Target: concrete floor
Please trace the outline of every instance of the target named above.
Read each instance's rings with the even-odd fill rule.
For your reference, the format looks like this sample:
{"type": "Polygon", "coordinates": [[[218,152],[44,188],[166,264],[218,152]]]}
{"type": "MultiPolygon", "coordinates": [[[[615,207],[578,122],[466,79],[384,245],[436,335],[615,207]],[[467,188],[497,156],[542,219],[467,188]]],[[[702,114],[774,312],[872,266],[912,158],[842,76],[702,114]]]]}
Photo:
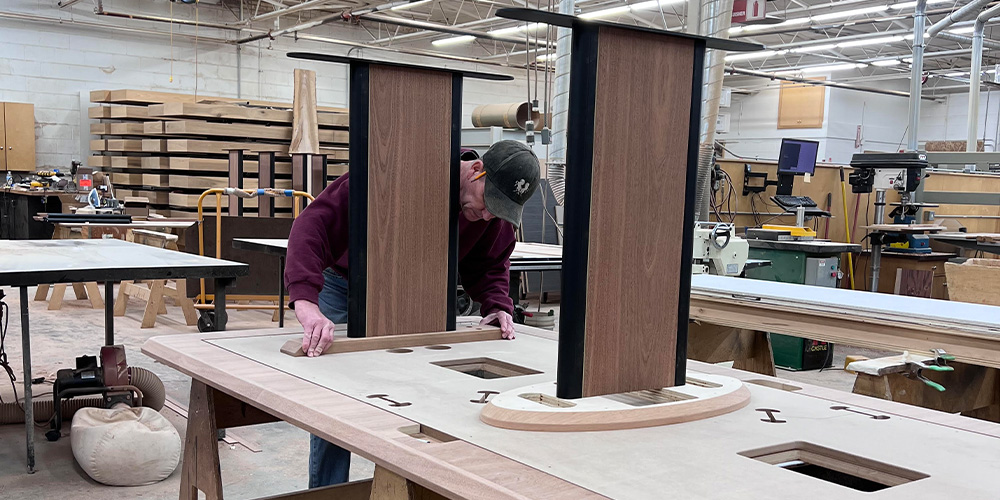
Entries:
{"type": "MultiPolygon", "coordinates": [[[[64,438],[50,443],[43,436],[48,427],[35,429],[37,473],[25,474],[24,425],[0,425],[0,498],[64,498],[68,496],[114,495],[128,498],[177,499],[180,478],[177,471],[164,481],[152,485],[113,489],[93,481],[80,468],[71,454],[68,422],[63,429],[64,438]]],[[[227,499],[255,498],[303,489],[307,484],[308,434],[288,424],[278,423],[231,430],[228,434],[250,445],[219,443],[222,474],[227,499]]],[[[61,311],[48,311],[44,302],[30,302],[31,345],[34,377],[46,376],[46,382],[33,386],[36,397],[51,397],[51,386],[56,370],[73,366],[77,355],[97,355],[103,342],[104,311],[91,309],[89,301],[74,299],[70,290],[61,311]]],[[[132,300],[125,317],[115,318],[116,341],[126,347],[129,365],[150,369],[163,380],[168,398],[186,406],[190,384],[189,378],[144,356],[140,351],[141,345],[152,336],[197,332],[197,327],[186,327],[179,309],[168,302],[168,314],[159,318],[154,329],[140,329],[142,304],[132,300]]],[[[850,391],[854,377],[841,369],[846,354],[859,354],[875,357],[886,353],[836,346],[832,369],[804,372],[779,371],[779,377],[850,391]]],[[[6,300],[11,312],[6,343],[8,358],[17,378],[17,394],[23,393],[21,370],[20,306],[17,290],[8,288],[6,300]]],[[[277,327],[267,311],[231,311],[228,329],[235,330],[277,327]]],[[[372,462],[354,456],[351,472],[351,480],[371,477],[374,469],[372,462]]],[[[166,407],[160,412],[184,435],[186,424],[185,417],[166,407]]],[[[6,401],[12,401],[12,389],[5,377],[0,377],[0,395],[6,401]]],[[[293,313],[288,313],[286,329],[298,328],[293,313]]],[[[559,307],[546,305],[541,310],[552,309],[559,307]]],[[[28,297],[35,297],[33,287],[28,297]]],[[[529,310],[537,310],[534,302],[529,310]]]]}

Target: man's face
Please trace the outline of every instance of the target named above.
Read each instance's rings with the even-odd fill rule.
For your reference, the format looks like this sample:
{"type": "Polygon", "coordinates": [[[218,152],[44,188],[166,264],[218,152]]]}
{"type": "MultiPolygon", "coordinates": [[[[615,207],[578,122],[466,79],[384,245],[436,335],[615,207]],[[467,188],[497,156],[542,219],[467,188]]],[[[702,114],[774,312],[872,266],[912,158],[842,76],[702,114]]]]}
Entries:
{"type": "Polygon", "coordinates": [[[459,198],[462,214],[469,221],[490,220],[495,216],[487,210],[484,197],[485,183],[485,177],[480,177],[484,167],[481,160],[461,161],[460,188],[459,198]]]}

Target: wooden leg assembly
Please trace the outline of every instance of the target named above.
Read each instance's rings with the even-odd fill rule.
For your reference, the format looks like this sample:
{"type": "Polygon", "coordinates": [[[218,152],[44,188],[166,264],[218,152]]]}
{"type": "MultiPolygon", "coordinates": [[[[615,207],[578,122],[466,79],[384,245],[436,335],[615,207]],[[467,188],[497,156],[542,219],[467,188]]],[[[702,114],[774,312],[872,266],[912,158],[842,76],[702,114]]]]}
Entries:
{"type": "MultiPolygon", "coordinates": [[[[223,500],[223,495],[218,446],[218,430],[222,429],[273,422],[279,419],[259,409],[196,380],[192,380],[187,430],[181,474],[180,500],[198,500],[200,490],[206,500],[223,500]]],[[[349,500],[438,500],[444,497],[414,482],[400,476],[380,466],[376,466],[373,479],[353,482],[270,497],[261,500],[318,500],[322,499],[349,500]]]]}
{"type": "Polygon", "coordinates": [[[728,361],[734,361],[733,368],[771,376],[776,376],[769,334],[765,332],[693,322],[689,325],[688,344],[688,358],[707,363],[718,363],[728,361]]]}

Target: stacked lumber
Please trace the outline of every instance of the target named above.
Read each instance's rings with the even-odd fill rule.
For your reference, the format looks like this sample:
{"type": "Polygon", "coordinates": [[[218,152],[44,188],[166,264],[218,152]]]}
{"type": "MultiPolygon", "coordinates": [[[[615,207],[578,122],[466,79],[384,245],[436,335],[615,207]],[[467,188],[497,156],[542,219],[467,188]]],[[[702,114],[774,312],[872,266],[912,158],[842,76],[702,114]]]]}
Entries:
{"type": "MultiPolygon", "coordinates": [[[[186,218],[196,213],[198,197],[207,189],[236,186],[229,168],[229,151],[238,149],[244,152],[242,187],[249,189],[260,187],[258,153],[274,152],[275,188],[292,189],[292,160],[288,150],[292,135],[292,104],[125,89],[91,91],[88,116],[92,119],[89,166],[111,172],[117,196],[147,198],[150,213],[186,218]]],[[[328,183],[347,171],[349,133],[347,109],[318,107],[320,153],[326,156],[326,178],[328,183]]],[[[275,199],[276,216],[290,216],[292,203],[288,198],[275,199]]],[[[243,204],[245,213],[255,214],[258,199],[246,199],[243,204]]],[[[203,205],[206,211],[214,212],[215,196],[207,196],[203,205]]],[[[224,209],[231,200],[224,196],[220,203],[224,209]]]]}

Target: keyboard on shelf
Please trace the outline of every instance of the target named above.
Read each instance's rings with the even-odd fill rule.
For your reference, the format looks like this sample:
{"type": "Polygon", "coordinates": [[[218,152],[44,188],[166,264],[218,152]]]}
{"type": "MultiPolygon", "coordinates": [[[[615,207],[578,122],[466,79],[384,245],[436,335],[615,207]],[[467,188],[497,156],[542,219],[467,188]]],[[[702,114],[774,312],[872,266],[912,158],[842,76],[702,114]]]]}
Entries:
{"type": "Polygon", "coordinates": [[[810,198],[806,196],[780,195],[774,195],[772,198],[776,203],[784,208],[793,208],[801,206],[808,208],[812,208],[817,207],[817,204],[810,198]]]}

